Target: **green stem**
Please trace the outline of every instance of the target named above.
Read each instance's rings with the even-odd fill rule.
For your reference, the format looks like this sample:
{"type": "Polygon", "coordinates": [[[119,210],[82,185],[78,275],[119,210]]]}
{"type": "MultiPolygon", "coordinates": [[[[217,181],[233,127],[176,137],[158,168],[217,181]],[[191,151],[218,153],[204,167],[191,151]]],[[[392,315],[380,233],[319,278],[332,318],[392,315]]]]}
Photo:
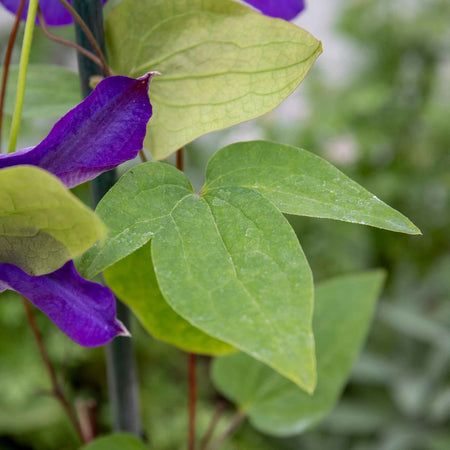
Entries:
{"type": "Polygon", "coordinates": [[[38,0],[30,0],[29,4],[21,53],[15,106],[11,128],[8,152],[10,153],[14,152],[16,147],[22,111],[26,84],[27,71],[31,48],[36,17],[38,5],[38,0]]]}
{"type": "MultiPolygon", "coordinates": [[[[134,356],[133,341],[125,337],[117,337],[107,347],[107,365],[109,392],[114,431],[126,431],[141,436],[141,422],[139,402],[139,390],[136,365],[134,356]]],[[[104,51],[104,38],[102,8],[102,2],[98,0],[73,0],[72,4],[82,21],[90,30],[89,35],[94,36],[98,44],[93,46],[92,39],[85,32],[85,26],[81,27],[77,21],[75,26],[76,40],[79,45],[91,51],[96,47],[104,51]]],[[[83,96],[87,96],[91,91],[89,80],[93,75],[105,75],[100,67],[85,56],[79,53],[77,57],[83,96]]],[[[116,178],[115,171],[113,170],[101,175],[91,183],[94,201],[96,205],[106,192],[114,185],[116,178]]],[[[117,300],[117,317],[130,330],[131,314],[128,308],[121,302],[117,300]]]]}

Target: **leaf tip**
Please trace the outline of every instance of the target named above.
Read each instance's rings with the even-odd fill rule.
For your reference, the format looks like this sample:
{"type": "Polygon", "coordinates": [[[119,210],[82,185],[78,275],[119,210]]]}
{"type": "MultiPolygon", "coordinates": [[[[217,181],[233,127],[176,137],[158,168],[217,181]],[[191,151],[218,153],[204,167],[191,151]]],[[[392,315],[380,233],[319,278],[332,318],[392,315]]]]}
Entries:
{"type": "Polygon", "coordinates": [[[418,228],[415,224],[405,217],[405,224],[403,229],[402,229],[398,231],[411,235],[423,235],[422,231],[418,228]]]}
{"type": "Polygon", "coordinates": [[[318,45],[317,50],[318,56],[323,53],[323,46],[322,41],[318,41],[318,45]]]}

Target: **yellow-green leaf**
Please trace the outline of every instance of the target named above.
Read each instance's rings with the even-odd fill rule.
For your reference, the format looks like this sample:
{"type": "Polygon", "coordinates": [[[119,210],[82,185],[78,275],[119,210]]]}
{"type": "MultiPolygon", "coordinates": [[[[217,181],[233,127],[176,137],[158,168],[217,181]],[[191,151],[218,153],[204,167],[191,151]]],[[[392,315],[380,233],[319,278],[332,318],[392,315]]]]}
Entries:
{"type": "Polygon", "coordinates": [[[124,0],[108,17],[106,31],[108,49],[112,66],[117,73],[135,77],[152,70],[160,71],[162,75],[153,80],[150,89],[150,96],[154,110],[154,115],[149,123],[146,144],[155,159],[162,159],[203,134],[255,118],[271,110],[279,104],[300,84],[315,60],[321,52],[321,44],[306,31],[288,22],[267,17],[232,0],[124,0]]]}
{"type": "Polygon", "coordinates": [[[68,261],[81,255],[98,240],[106,237],[107,229],[100,219],[87,207],[76,198],[56,177],[41,169],[30,166],[16,166],[0,170],[0,263],[14,264],[30,275],[41,275],[55,271],[68,261]]]}

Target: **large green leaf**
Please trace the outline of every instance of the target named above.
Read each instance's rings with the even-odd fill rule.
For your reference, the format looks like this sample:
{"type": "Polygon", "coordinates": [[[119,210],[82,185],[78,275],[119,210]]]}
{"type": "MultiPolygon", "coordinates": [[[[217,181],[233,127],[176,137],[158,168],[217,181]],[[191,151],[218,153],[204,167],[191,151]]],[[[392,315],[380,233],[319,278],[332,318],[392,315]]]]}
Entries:
{"type": "Polygon", "coordinates": [[[293,230],[280,212],[258,193],[246,188],[235,187],[216,190],[203,198],[193,195],[183,198],[171,212],[171,219],[156,234],[152,243],[152,254],[158,283],[165,298],[174,310],[196,326],[209,334],[238,348],[269,365],[309,392],[315,388],[315,364],[314,345],[311,327],[313,300],[312,274],[293,230]]]}
{"type": "Polygon", "coordinates": [[[104,244],[100,243],[88,251],[77,266],[81,273],[88,278],[92,278],[97,274],[142,246],[149,241],[152,237],[170,217],[171,211],[180,199],[192,194],[193,190],[188,180],[184,174],[168,164],[151,162],[134,167],[128,171],[104,197],[97,207],[96,212],[104,221],[110,230],[107,240],[104,244]]]}
{"type": "Polygon", "coordinates": [[[214,362],[212,375],[216,387],[225,395],[236,403],[241,411],[247,415],[254,426],[266,433],[283,436],[299,433],[317,422],[330,412],[339,396],[367,333],[373,312],[375,303],[385,276],[380,270],[361,274],[337,277],[319,285],[316,290],[315,308],[313,326],[316,343],[318,382],[316,390],[312,396],[305,394],[296,385],[261,363],[242,353],[217,358],[214,362]]]}
{"type": "Polygon", "coordinates": [[[253,141],[233,144],[222,149],[211,158],[207,170],[205,191],[228,186],[243,186],[257,190],[272,202],[284,213],[333,219],[369,225],[380,228],[411,234],[420,234],[420,230],[416,227],[404,216],[384,203],[323,159],[307,151],[281,144],[263,141],[253,141]]]}
{"type": "Polygon", "coordinates": [[[321,43],[304,30],[288,22],[267,17],[231,0],[124,0],[108,17],[106,31],[110,62],[117,73],[135,77],[152,70],[159,70],[163,76],[153,78],[149,93],[155,112],[149,124],[146,144],[155,159],[162,159],[203,134],[230,126],[259,116],[271,110],[284,100],[300,83],[321,51],[321,43]]]}
{"type": "Polygon", "coordinates": [[[88,444],[82,446],[80,450],[146,450],[148,447],[140,440],[136,437],[130,434],[122,433],[117,433],[102,437],[101,437],[88,444]]]}
{"type": "MultiPolygon", "coordinates": [[[[79,79],[77,73],[60,66],[31,64],[28,68],[27,73],[27,81],[22,116],[26,118],[61,117],[80,102],[80,94],[79,79]]],[[[5,113],[12,116],[15,106],[15,93],[17,84],[18,72],[18,67],[13,66],[10,70],[7,93],[5,101],[5,113]]],[[[0,77],[2,72],[0,68],[0,77]]]]}
{"type": "Polygon", "coordinates": [[[150,162],[135,167],[122,177],[98,205],[97,212],[111,230],[105,245],[92,248],[83,259],[80,268],[83,274],[92,276],[131,254],[152,239],[152,255],[156,277],[163,296],[174,311],[194,326],[217,339],[246,352],[270,365],[308,391],[313,391],[315,384],[315,364],[314,345],[311,327],[313,299],[313,287],[310,269],[293,230],[280,212],[260,194],[250,189],[240,187],[217,189],[203,197],[195,194],[183,173],[164,163],[150,162]]]}
{"type": "Polygon", "coordinates": [[[107,229],[98,217],[63,186],[57,178],[39,168],[30,166],[17,166],[0,170],[0,263],[14,264],[31,275],[41,275],[55,271],[67,261],[81,255],[98,240],[106,237],[107,229]]]}
{"type": "Polygon", "coordinates": [[[104,277],[107,284],[115,293],[118,297],[128,305],[139,319],[143,325],[154,337],[174,345],[186,351],[203,354],[216,355],[229,353],[235,350],[228,345],[211,337],[193,326],[174,311],[167,303],[160,291],[155,275],[150,252],[150,242],[130,255],[105,270],[104,277]]]}

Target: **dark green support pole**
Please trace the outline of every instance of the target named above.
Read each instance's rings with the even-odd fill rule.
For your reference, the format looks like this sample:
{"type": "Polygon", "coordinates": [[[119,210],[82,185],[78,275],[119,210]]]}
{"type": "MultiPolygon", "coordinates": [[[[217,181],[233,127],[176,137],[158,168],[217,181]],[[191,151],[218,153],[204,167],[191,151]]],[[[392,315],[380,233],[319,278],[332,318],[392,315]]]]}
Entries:
{"type": "MultiPolygon", "coordinates": [[[[114,431],[124,431],[140,436],[142,432],[139,402],[139,394],[137,374],[132,339],[118,336],[107,348],[107,360],[108,382],[114,431]]],[[[102,9],[102,0],[73,0],[72,4],[93,33],[103,52],[105,48],[102,9]]],[[[91,93],[90,78],[96,75],[104,75],[101,68],[85,56],[78,54],[78,64],[83,98],[91,93]]],[[[113,186],[116,176],[114,170],[103,174],[92,182],[92,193],[96,205],[107,191],[113,186]]],[[[117,300],[117,316],[129,330],[130,329],[131,315],[129,309],[121,302],[117,300]]],[[[83,31],[75,25],[77,43],[93,52],[93,50],[83,31]]]]}

